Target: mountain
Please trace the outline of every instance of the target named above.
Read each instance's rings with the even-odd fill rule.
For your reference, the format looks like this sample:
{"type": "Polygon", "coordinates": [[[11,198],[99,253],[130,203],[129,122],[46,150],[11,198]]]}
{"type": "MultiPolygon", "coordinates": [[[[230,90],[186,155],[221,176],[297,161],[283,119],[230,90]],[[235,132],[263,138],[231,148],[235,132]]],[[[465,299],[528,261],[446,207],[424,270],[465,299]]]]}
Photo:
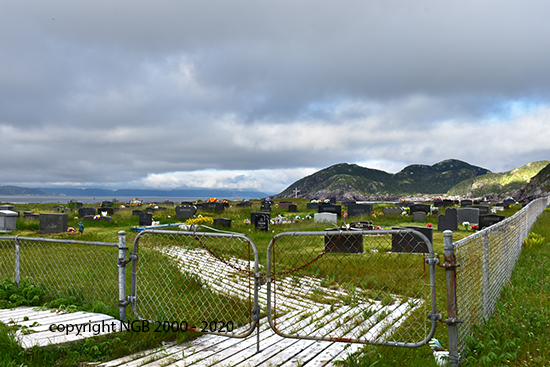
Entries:
{"type": "Polygon", "coordinates": [[[512,194],[512,195],[516,200],[521,202],[530,201],[537,198],[548,195],[550,194],[550,164],[548,164],[533,177],[531,178],[530,182],[512,194]]]}
{"type": "Polygon", "coordinates": [[[460,160],[448,159],[437,163],[431,166],[427,165],[411,165],[406,167],[398,173],[393,174],[378,170],[362,167],[355,164],[342,163],[331,166],[295,182],[282,192],[274,197],[294,197],[295,189],[299,190],[298,196],[308,198],[335,198],[339,200],[367,200],[384,199],[393,200],[401,196],[421,194],[444,194],[453,186],[464,180],[489,173],[489,170],[469,164],[460,160]]]}
{"type": "Polygon", "coordinates": [[[10,196],[14,195],[21,196],[47,196],[48,194],[43,191],[38,189],[28,188],[13,186],[0,186],[0,195],[5,196],[10,196]]]}
{"type": "Polygon", "coordinates": [[[486,195],[493,194],[504,196],[510,196],[512,192],[519,189],[525,185],[546,166],[550,163],[548,160],[543,160],[529,163],[521,167],[502,173],[490,173],[472,178],[466,180],[452,187],[448,192],[449,195],[453,195],[465,197],[482,197],[486,195]]]}

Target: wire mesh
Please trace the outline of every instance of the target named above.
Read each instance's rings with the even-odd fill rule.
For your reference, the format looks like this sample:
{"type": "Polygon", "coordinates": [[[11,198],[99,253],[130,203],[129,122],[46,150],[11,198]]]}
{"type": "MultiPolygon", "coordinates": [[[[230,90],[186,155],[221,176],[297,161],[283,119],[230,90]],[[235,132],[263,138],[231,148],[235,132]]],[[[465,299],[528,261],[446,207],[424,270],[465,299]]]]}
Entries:
{"type": "Polygon", "coordinates": [[[297,338],[406,346],[420,346],[429,340],[435,330],[435,323],[428,320],[426,316],[435,297],[435,275],[431,281],[427,276],[425,259],[433,256],[432,244],[424,235],[412,230],[381,231],[294,232],[277,235],[272,241],[268,250],[268,276],[270,281],[268,291],[268,315],[272,328],[281,336],[297,338]]]}
{"type": "Polygon", "coordinates": [[[137,255],[134,273],[132,277],[132,296],[135,297],[134,310],[137,317],[154,322],[165,323],[178,323],[184,327],[207,333],[214,333],[232,336],[245,336],[251,333],[255,324],[252,319],[252,311],[254,304],[254,274],[257,261],[257,251],[250,239],[243,235],[200,232],[154,231],[144,231],[135,239],[133,252],[137,255]]]}
{"type": "Polygon", "coordinates": [[[0,239],[0,277],[15,280],[15,269],[19,268],[20,279],[29,279],[45,287],[47,297],[51,299],[73,297],[80,302],[102,302],[107,305],[116,305],[118,301],[117,254],[117,244],[77,243],[73,241],[38,238],[13,237],[8,240],[0,239]],[[19,245],[19,264],[17,264],[15,254],[17,241],[19,245]]]}
{"type": "Polygon", "coordinates": [[[549,204],[550,198],[542,198],[534,201],[511,217],[484,229],[453,244],[456,262],[461,265],[456,270],[457,316],[463,322],[458,325],[458,344],[461,349],[465,346],[467,337],[472,335],[474,325],[480,325],[488,319],[493,313],[503,287],[509,280],[515,265],[520,255],[523,243],[538,216],[549,204]]]}

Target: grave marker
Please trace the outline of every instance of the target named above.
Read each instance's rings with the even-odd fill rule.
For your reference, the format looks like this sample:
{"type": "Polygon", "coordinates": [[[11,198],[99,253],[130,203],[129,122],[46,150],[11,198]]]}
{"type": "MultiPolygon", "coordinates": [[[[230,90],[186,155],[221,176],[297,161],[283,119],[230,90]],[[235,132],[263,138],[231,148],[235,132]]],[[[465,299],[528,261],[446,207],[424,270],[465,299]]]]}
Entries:
{"type": "Polygon", "coordinates": [[[213,224],[216,226],[226,227],[230,228],[231,226],[231,219],[225,218],[215,218],[213,224]]]}
{"type": "Polygon", "coordinates": [[[152,224],[152,213],[150,213],[146,212],[139,215],[139,226],[151,226],[152,224]]]}
{"type": "Polygon", "coordinates": [[[456,208],[446,208],[445,215],[440,214],[438,217],[438,231],[450,230],[454,231],[458,230],[458,216],[456,208]]]}
{"type": "Polygon", "coordinates": [[[333,213],[315,213],[314,216],[314,222],[326,222],[336,224],[337,222],[337,214],[333,213]]]}
{"type": "MultiPolygon", "coordinates": [[[[405,233],[392,234],[392,252],[426,253],[428,253],[428,248],[425,241],[416,233],[412,232],[405,233]]],[[[400,229],[404,228],[416,230],[416,231],[420,232],[426,236],[430,242],[433,242],[433,229],[428,227],[407,226],[405,227],[395,227],[391,229],[400,229]]]]}
{"type": "Polygon", "coordinates": [[[175,209],[176,217],[179,218],[192,218],[195,214],[197,210],[197,207],[193,205],[190,205],[186,206],[176,206],[175,209]]]}
{"type": "Polygon", "coordinates": [[[40,213],[39,217],[40,225],[40,229],[37,233],[45,234],[66,232],[68,227],[67,226],[68,216],[64,213],[40,213]]]}
{"type": "Polygon", "coordinates": [[[466,208],[460,208],[457,210],[458,216],[458,223],[468,222],[471,224],[478,224],[479,222],[479,214],[480,212],[478,208],[474,208],[468,207],[466,208]]]}
{"type": "Polygon", "coordinates": [[[426,213],[422,211],[416,211],[418,212],[413,212],[412,216],[413,218],[413,222],[426,222],[426,213]]]}
{"type": "Polygon", "coordinates": [[[383,210],[383,214],[386,215],[396,216],[401,215],[402,211],[403,210],[399,207],[384,207],[383,210]]]}
{"type": "Polygon", "coordinates": [[[371,215],[372,211],[372,205],[370,204],[349,204],[347,207],[349,216],[370,215],[371,215]]]}
{"type": "Polygon", "coordinates": [[[92,207],[82,207],[78,209],[79,217],[83,218],[84,216],[95,215],[96,213],[96,209],[92,207]]]}
{"type": "Polygon", "coordinates": [[[328,232],[340,231],[340,229],[327,229],[325,236],[325,251],[331,253],[363,253],[363,236],[360,234],[350,234],[349,232],[336,234],[329,234],[328,232]]]}
{"type": "Polygon", "coordinates": [[[323,204],[318,206],[318,213],[332,213],[336,214],[339,218],[341,215],[341,205],[329,204],[323,204]]]}
{"type": "Polygon", "coordinates": [[[488,215],[480,215],[479,218],[479,230],[486,228],[503,220],[506,218],[504,215],[490,214],[486,214],[488,215]]]}
{"type": "Polygon", "coordinates": [[[429,214],[431,206],[427,204],[413,204],[409,206],[410,210],[411,213],[418,212],[424,212],[425,214],[429,214]]]}
{"type": "Polygon", "coordinates": [[[271,214],[269,213],[261,212],[257,212],[255,213],[251,213],[251,222],[254,224],[255,228],[260,230],[267,231],[269,230],[269,226],[271,214]]]}
{"type": "Polygon", "coordinates": [[[10,210],[2,209],[4,210],[0,210],[0,233],[6,233],[17,230],[17,221],[18,213],[14,211],[10,210]]]}

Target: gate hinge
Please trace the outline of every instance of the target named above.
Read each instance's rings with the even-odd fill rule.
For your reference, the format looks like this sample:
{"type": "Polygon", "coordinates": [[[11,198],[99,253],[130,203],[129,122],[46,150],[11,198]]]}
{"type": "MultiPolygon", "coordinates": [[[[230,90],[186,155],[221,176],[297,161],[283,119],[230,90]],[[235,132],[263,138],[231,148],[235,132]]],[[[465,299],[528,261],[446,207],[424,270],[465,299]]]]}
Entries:
{"type": "Polygon", "coordinates": [[[120,265],[125,265],[131,261],[131,259],[119,258],[118,259],[117,263],[120,267],[120,265]]]}
{"type": "Polygon", "coordinates": [[[437,265],[439,263],[439,259],[436,257],[432,257],[434,258],[428,258],[424,261],[429,265],[437,265]]]}
{"type": "Polygon", "coordinates": [[[130,302],[126,300],[126,301],[119,300],[118,305],[119,307],[122,306],[126,307],[127,306],[131,303],[130,302]]]}
{"type": "Polygon", "coordinates": [[[258,321],[260,320],[260,307],[255,306],[252,310],[252,320],[257,322],[258,321]]]}
{"type": "Polygon", "coordinates": [[[442,318],[442,314],[440,313],[428,313],[427,316],[427,318],[433,321],[441,320],[442,318]]]}
{"type": "Polygon", "coordinates": [[[138,255],[136,254],[130,254],[129,257],[130,260],[133,261],[137,260],[138,259],[138,255]]]}
{"type": "Polygon", "coordinates": [[[463,321],[458,319],[459,318],[453,317],[447,317],[447,319],[446,320],[442,320],[442,322],[447,324],[448,325],[455,325],[461,323],[463,323],[463,321]]]}
{"type": "Polygon", "coordinates": [[[134,296],[128,296],[127,299],[128,297],[128,301],[126,302],[133,304],[135,304],[136,300],[136,297],[134,296]]]}

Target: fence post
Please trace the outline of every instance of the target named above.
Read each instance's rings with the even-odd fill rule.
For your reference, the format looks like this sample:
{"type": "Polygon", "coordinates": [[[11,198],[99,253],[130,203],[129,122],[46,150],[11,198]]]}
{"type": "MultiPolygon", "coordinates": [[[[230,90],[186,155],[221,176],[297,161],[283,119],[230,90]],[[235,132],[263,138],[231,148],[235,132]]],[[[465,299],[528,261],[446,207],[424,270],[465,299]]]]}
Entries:
{"type": "Polygon", "coordinates": [[[118,234],[118,257],[117,261],[118,271],[118,282],[119,300],[118,304],[119,308],[119,318],[122,322],[126,322],[126,307],[128,303],[126,295],[126,264],[128,261],[126,258],[126,252],[128,249],[126,246],[126,235],[125,231],[120,231],[118,234]]]}
{"type": "Polygon", "coordinates": [[[484,321],[488,320],[491,313],[490,306],[490,300],[491,298],[489,293],[490,285],[489,271],[490,267],[489,246],[489,241],[488,237],[489,235],[487,231],[483,234],[482,243],[482,249],[483,253],[482,262],[482,269],[483,291],[483,317],[484,321]]]}
{"type": "Polygon", "coordinates": [[[456,304],[456,273],[454,252],[452,236],[452,231],[448,230],[443,231],[444,241],[444,248],[446,276],[447,304],[447,320],[445,321],[448,327],[449,360],[450,366],[457,367],[459,363],[458,346],[458,342],[456,304]]]}
{"type": "Polygon", "coordinates": [[[20,284],[20,241],[17,235],[15,238],[15,269],[14,280],[17,286],[21,285],[20,284]]]}

